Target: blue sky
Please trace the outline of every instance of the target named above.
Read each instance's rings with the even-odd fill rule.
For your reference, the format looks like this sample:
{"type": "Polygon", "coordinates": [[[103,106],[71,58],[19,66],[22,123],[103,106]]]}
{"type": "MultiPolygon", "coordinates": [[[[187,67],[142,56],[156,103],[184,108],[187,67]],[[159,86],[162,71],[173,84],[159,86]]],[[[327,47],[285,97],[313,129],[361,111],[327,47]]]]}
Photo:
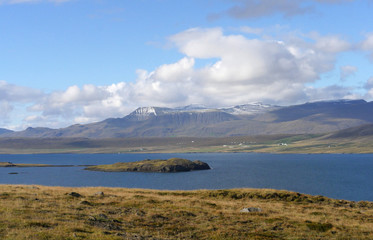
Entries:
{"type": "Polygon", "coordinates": [[[197,103],[217,107],[259,102],[281,105],[297,104],[309,101],[340,99],[365,99],[370,102],[373,97],[373,4],[371,0],[177,0],[0,0],[0,127],[18,130],[31,126],[64,127],[72,124],[99,121],[109,117],[121,117],[142,106],[157,106],[174,107],[197,103]]]}

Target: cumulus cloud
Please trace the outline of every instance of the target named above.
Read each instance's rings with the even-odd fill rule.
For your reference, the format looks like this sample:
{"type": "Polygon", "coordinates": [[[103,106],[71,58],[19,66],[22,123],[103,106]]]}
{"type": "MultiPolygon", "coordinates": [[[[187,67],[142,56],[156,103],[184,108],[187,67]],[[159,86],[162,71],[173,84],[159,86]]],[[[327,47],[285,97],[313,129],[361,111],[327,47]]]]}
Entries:
{"type": "MultiPolygon", "coordinates": [[[[82,87],[72,86],[64,91],[52,93],[41,102],[32,106],[30,110],[42,112],[44,116],[64,116],[64,118],[72,118],[76,121],[92,121],[101,118],[123,116],[139,106],[163,106],[172,107],[196,103],[201,103],[213,106],[224,106],[257,101],[285,104],[314,99],[312,95],[319,96],[321,92],[312,91],[305,88],[306,84],[316,81],[321,74],[333,69],[335,56],[338,52],[348,49],[348,44],[334,36],[330,37],[316,36],[313,43],[299,40],[292,42],[246,38],[242,35],[225,35],[221,28],[205,29],[195,28],[170,36],[169,41],[185,56],[175,63],[161,65],[152,71],[138,70],[138,76],[135,82],[114,84],[109,86],[95,86],[87,85],[82,87]],[[209,59],[215,62],[202,67],[196,67],[195,62],[200,59],[209,59]],[[338,45],[330,49],[332,43],[338,45]]],[[[334,91],[341,93],[334,95],[340,97],[348,94],[341,88],[334,91]]]]}
{"type": "Polygon", "coordinates": [[[218,59],[213,65],[194,70],[192,82],[197,82],[201,89],[196,91],[200,94],[209,96],[209,101],[215,104],[220,104],[229,102],[233,103],[260,100],[270,100],[280,102],[291,102],[305,96],[302,90],[305,83],[313,82],[319,78],[321,74],[331,70],[334,66],[335,56],[340,52],[349,49],[349,44],[335,36],[314,36],[314,44],[300,40],[289,42],[246,38],[241,35],[224,35],[221,28],[213,29],[190,29],[169,38],[179,49],[183,53],[190,58],[198,58],[207,59],[211,58],[218,59]]]}
{"type": "Polygon", "coordinates": [[[42,91],[26,87],[14,85],[9,83],[5,81],[0,81],[0,112],[1,114],[0,123],[3,124],[8,121],[11,116],[11,114],[15,111],[16,105],[21,104],[27,104],[32,103],[37,100],[42,98],[44,95],[42,91]]]}
{"type": "Polygon", "coordinates": [[[242,19],[246,19],[255,18],[273,15],[277,14],[281,15],[285,17],[291,17],[296,15],[300,15],[314,11],[314,5],[311,3],[330,4],[338,4],[346,2],[351,2],[356,0],[296,0],[298,1],[292,0],[231,0],[236,4],[226,11],[222,13],[216,14],[210,16],[212,19],[227,15],[234,18],[242,19]]]}
{"type": "MultiPolygon", "coordinates": [[[[351,91],[342,87],[335,86],[324,88],[307,87],[320,78],[320,75],[334,69],[336,55],[340,52],[349,49],[349,44],[335,36],[321,36],[313,33],[311,41],[300,38],[282,41],[265,38],[249,38],[239,34],[225,34],[221,28],[212,28],[208,29],[192,28],[169,37],[170,43],[184,56],[176,62],[161,65],[151,71],[138,69],[137,78],[134,82],[120,82],[115,84],[103,86],[88,85],[80,86],[71,86],[62,91],[55,91],[48,94],[35,90],[0,82],[0,100],[21,101],[28,103],[27,114],[24,118],[24,125],[60,127],[76,123],[85,123],[97,121],[110,117],[122,117],[141,106],[156,106],[173,107],[199,103],[209,106],[220,107],[258,101],[283,105],[323,99],[327,97],[332,98],[353,98],[351,91]],[[209,64],[203,66],[195,63],[201,60],[208,60],[209,64]]],[[[0,103],[0,108],[11,110],[8,106],[0,103]]]]}
{"type": "Polygon", "coordinates": [[[5,81],[0,81],[0,101],[22,102],[27,102],[39,98],[44,94],[39,90],[38,90],[26,87],[14,85],[9,83],[5,81]]]}

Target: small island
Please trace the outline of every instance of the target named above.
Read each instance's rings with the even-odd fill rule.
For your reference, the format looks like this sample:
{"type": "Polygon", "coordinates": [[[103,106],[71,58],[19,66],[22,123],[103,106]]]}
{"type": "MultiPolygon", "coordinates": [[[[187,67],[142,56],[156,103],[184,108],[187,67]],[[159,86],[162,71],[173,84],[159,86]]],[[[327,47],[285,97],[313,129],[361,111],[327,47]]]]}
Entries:
{"type": "Polygon", "coordinates": [[[160,172],[164,173],[169,172],[182,172],[196,170],[207,170],[211,167],[206,163],[197,160],[193,161],[185,159],[177,158],[170,158],[172,159],[164,160],[159,159],[155,160],[148,160],[150,159],[134,162],[121,162],[113,164],[92,166],[85,168],[85,170],[97,171],[110,172],[160,172]]]}

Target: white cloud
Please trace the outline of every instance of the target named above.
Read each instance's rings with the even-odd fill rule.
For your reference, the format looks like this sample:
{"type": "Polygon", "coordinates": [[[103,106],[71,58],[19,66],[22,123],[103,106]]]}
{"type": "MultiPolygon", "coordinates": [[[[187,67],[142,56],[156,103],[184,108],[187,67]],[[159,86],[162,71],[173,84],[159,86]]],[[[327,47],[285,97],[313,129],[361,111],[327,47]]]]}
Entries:
{"type": "MultiPolygon", "coordinates": [[[[173,107],[197,103],[218,107],[259,101],[284,105],[326,98],[350,98],[354,97],[350,90],[342,87],[334,86],[323,88],[306,87],[319,79],[321,75],[333,69],[335,64],[335,58],[338,53],[349,49],[349,44],[335,36],[321,36],[313,33],[311,42],[300,37],[282,41],[258,38],[249,38],[239,34],[233,35],[224,34],[223,30],[219,28],[205,29],[195,28],[170,36],[169,41],[184,55],[180,60],[173,63],[161,65],[152,71],[137,70],[138,78],[133,82],[128,83],[122,82],[105,86],[85,85],[81,87],[72,85],[63,91],[57,91],[47,94],[31,89],[0,82],[0,100],[4,99],[10,102],[23,101],[29,106],[25,111],[24,125],[57,127],[61,127],[76,123],[85,123],[97,121],[110,117],[122,117],[141,106],[158,106],[173,107]],[[209,64],[201,66],[195,63],[202,59],[207,59],[209,64]],[[337,45],[329,49],[331,44],[337,45]]],[[[5,104],[2,108],[7,109],[5,104]]]]}
{"type": "Polygon", "coordinates": [[[14,105],[19,103],[26,104],[42,98],[43,94],[41,91],[8,83],[5,81],[0,81],[0,112],[2,117],[0,123],[6,120],[14,109],[14,105]]]}
{"type": "Polygon", "coordinates": [[[357,94],[353,93],[353,89],[340,86],[336,85],[332,85],[332,86],[323,87],[319,88],[312,87],[308,87],[304,90],[309,99],[313,101],[331,100],[340,99],[361,99],[361,96],[357,94]]]}
{"type": "Polygon", "coordinates": [[[2,121],[3,121],[8,118],[10,113],[12,112],[13,108],[8,101],[0,101],[0,109],[2,121]]]}
{"type": "Polygon", "coordinates": [[[228,15],[235,18],[255,18],[270,15],[277,14],[281,14],[287,17],[305,13],[311,11],[311,8],[302,6],[301,1],[287,0],[259,0],[255,1],[249,0],[237,0],[238,4],[227,11],[228,15]]]}
{"type": "Polygon", "coordinates": [[[365,39],[360,45],[361,49],[365,51],[369,52],[371,58],[373,61],[373,33],[368,33],[370,34],[367,34],[365,39]]]}
{"type": "Polygon", "coordinates": [[[353,75],[357,72],[358,68],[354,66],[346,65],[347,66],[342,66],[340,69],[341,81],[344,81],[349,77],[353,75]]]}
{"type": "Polygon", "coordinates": [[[19,102],[28,102],[39,98],[42,97],[43,93],[39,90],[34,89],[26,87],[19,86],[3,81],[0,80],[0,101],[19,102]]]}
{"type": "Polygon", "coordinates": [[[263,33],[263,29],[259,28],[253,28],[248,26],[244,26],[240,28],[240,31],[244,33],[259,35],[263,33]]]}
{"type": "Polygon", "coordinates": [[[333,69],[336,54],[349,49],[349,44],[335,36],[314,36],[315,43],[310,43],[300,39],[290,42],[246,38],[241,35],[224,35],[220,28],[213,29],[191,29],[173,36],[170,39],[179,49],[183,53],[191,58],[214,58],[218,59],[213,65],[200,69],[195,69],[193,77],[194,82],[198,81],[201,90],[197,90],[200,94],[209,96],[209,100],[215,104],[232,103],[260,100],[270,100],[280,102],[291,102],[305,96],[302,92],[304,84],[316,81],[321,74],[333,69]]]}
{"type": "Polygon", "coordinates": [[[349,50],[351,48],[351,44],[337,36],[323,36],[325,37],[319,36],[317,36],[315,37],[316,43],[315,47],[320,51],[322,51],[332,53],[337,53],[349,50]]]}
{"type": "Polygon", "coordinates": [[[367,92],[365,98],[370,99],[368,100],[372,100],[373,98],[373,77],[370,77],[366,82],[364,86],[364,87],[367,92]]]}
{"type": "Polygon", "coordinates": [[[5,81],[0,81],[0,112],[1,116],[0,120],[0,124],[4,126],[8,124],[12,117],[12,114],[18,109],[18,105],[31,104],[35,101],[37,101],[45,95],[39,90],[26,87],[14,85],[9,83],[5,81]]]}
{"type": "Polygon", "coordinates": [[[222,13],[214,14],[209,17],[213,19],[221,17],[227,15],[234,18],[243,19],[258,18],[277,14],[286,17],[290,17],[307,13],[314,12],[314,3],[325,4],[338,4],[356,1],[354,0],[231,0],[235,5],[226,11],[222,13]]]}
{"type": "Polygon", "coordinates": [[[364,88],[368,90],[373,89],[373,77],[370,77],[367,81],[364,86],[364,88]]]}

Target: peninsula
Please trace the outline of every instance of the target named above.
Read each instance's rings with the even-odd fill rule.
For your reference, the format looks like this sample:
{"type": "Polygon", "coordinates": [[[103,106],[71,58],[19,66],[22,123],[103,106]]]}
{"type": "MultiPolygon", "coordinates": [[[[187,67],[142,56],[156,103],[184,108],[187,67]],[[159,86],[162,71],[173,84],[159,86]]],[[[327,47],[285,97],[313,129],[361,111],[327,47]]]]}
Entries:
{"type": "Polygon", "coordinates": [[[0,162],[0,167],[50,167],[53,165],[45,164],[16,164],[9,162],[0,162]]]}
{"type": "Polygon", "coordinates": [[[197,160],[195,161],[191,161],[186,159],[176,158],[172,158],[167,160],[148,160],[150,159],[134,162],[121,162],[113,164],[92,166],[85,168],[85,170],[97,171],[112,172],[182,172],[196,170],[206,170],[210,169],[208,164],[197,160]]]}

